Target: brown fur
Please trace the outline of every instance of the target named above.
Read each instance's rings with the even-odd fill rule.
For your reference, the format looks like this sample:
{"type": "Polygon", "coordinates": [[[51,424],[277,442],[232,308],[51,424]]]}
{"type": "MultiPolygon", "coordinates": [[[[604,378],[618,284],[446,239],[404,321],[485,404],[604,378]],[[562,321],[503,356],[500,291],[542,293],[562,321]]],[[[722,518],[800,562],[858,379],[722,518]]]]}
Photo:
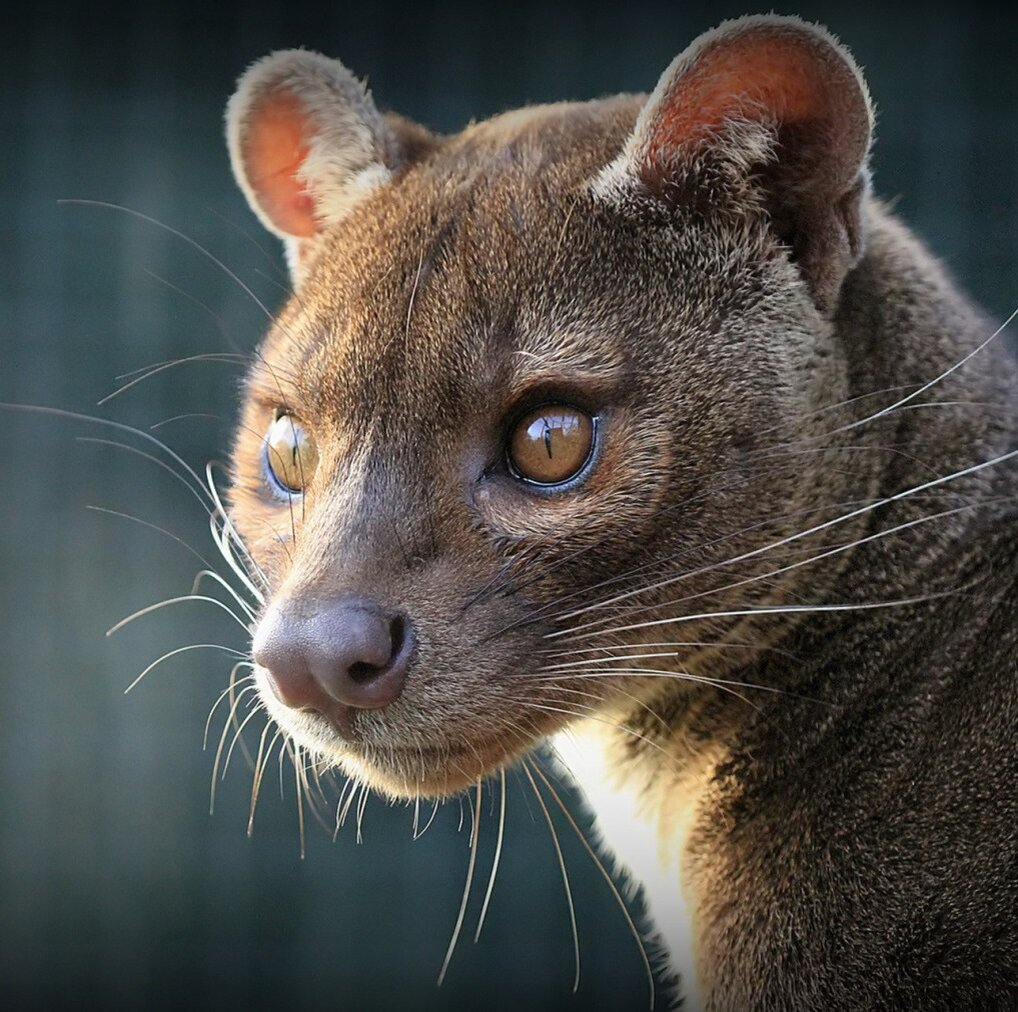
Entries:
{"type": "Polygon", "coordinates": [[[729,26],[680,57],[654,95],[540,107],[506,114],[442,139],[396,117],[369,117],[391,174],[300,246],[297,292],[270,331],[251,374],[234,456],[233,519],[267,578],[271,602],[299,610],[326,596],[362,595],[405,610],[417,628],[418,650],[404,694],[387,708],[357,713],[354,742],[343,742],[320,714],[288,712],[266,692],[267,706],[296,739],[384,792],[407,797],[461,790],[577,720],[608,758],[616,787],[633,795],[664,852],[681,850],[681,878],[693,912],[696,991],[709,1009],[1002,1008],[1018,1003],[1018,613],[1015,460],[981,470],[767,551],[765,547],[872,502],[1018,447],[1015,366],[995,342],[921,399],[859,427],[845,428],[945,371],[992,332],[911,235],[867,191],[868,100],[854,65],[826,33],[789,20],[761,19],[729,26]],[[842,130],[769,120],[744,105],[691,146],[680,136],[632,185],[642,129],[700,53],[744,32],[819,51],[842,130]],[[506,473],[502,450],[513,413],[548,396],[598,413],[603,437],[589,478],[564,493],[534,493],[506,473]],[[261,437],[281,406],[314,431],[321,461],[302,501],[273,500],[261,470],[261,437]],[[651,654],[632,666],[768,687],[769,692],[642,674],[589,678],[545,665],[614,655],[651,654]],[[619,729],[535,706],[600,715],[619,729]],[[613,627],[679,618],[683,622],[617,632],[613,627]],[[838,551],[839,547],[915,521],[915,525],[838,551]],[[640,644],[689,641],[670,650],[640,644]]]}

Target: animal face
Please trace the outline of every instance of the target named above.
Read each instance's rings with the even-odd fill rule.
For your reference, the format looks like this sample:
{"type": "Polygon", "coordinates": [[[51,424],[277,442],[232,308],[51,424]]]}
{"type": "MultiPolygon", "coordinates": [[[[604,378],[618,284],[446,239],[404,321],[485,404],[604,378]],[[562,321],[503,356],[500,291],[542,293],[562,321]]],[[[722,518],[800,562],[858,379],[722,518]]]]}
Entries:
{"type": "MultiPolygon", "coordinates": [[[[842,277],[860,251],[870,108],[853,63],[825,32],[790,18],[737,21],[700,40],[669,67],[652,96],[519,110],[441,138],[393,115],[384,119],[342,65],[303,51],[276,54],[248,70],[230,107],[229,130],[234,169],[256,212],[286,241],[296,291],[274,324],[251,371],[233,461],[232,518],[266,584],[267,603],[252,646],[259,689],[274,719],[301,745],[392,795],[446,794],[494,771],[573,719],[604,716],[660,691],[663,676],[694,668],[705,645],[738,635],[739,616],[697,618],[705,594],[721,613],[730,584],[774,567],[752,559],[752,549],[796,529],[823,475],[768,459],[768,449],[801,434],[801,420],[843,388],[845,367],[831,341],[830,315],[842,277]],[[630,673],[600,677],[598,661],[636,656],[630,673]],[[739,554],[750,556],[738,571],[717,567],[739,554]]],[[[740,587],[738,603],[766,602],[776,580],[740,587]]]]}

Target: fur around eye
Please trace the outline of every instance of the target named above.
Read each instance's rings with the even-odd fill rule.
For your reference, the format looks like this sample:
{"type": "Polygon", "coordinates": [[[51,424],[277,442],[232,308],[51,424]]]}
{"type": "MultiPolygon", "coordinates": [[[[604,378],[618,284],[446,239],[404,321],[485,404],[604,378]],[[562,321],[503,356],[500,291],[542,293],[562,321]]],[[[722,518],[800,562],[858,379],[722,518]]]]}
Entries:
{"type": "Polygon", "coordinates": [[[272,422],[265,437],[264,450],[265,467],[272,482],[285,494],[303,494],[317,468],[318,454],[316,443],[306,428],[289,414],[281,414],[272,422]]]}

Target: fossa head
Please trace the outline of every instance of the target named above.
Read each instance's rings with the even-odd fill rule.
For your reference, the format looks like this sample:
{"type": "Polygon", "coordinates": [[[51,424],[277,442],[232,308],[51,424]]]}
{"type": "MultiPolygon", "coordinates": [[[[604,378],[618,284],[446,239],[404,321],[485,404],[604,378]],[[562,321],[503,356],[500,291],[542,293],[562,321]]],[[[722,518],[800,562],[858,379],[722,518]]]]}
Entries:
{"type": "MultiPolygon", "coordinates": [[[[620,645],[722,639],[737,629],[737,616],[663,629],[646,623],[703,610],[696,597],[720,586],[710,564],[792,525],[825,479],[817,459],[782,468],[759,463],[767,448],[802,433],[811,413],[842,391],[845,369],[831,325],[843,279],[862,253],[871,108],[852,58],[824,30],[787,17],[733,21],[699,39],[666,69],[651,95],[521,109],[442,137],[378,109],[342,64],[304,50],[275,53],[248,69],[228,109],[228,136],[234,172],[255,213],[285,244],[296,290],[271,329],[251,370],[234,457],[233,518],[266,582],[266,608],[253,637],[258,687],[273,717],[297,742],[393,795],[440,794],[466,786],[580,715],[610,713],[662,688],[653,672],[695,663],[696,645],[635,666],[634,674],[579,678],[620,645]]],[[[742,604],[768,593],[766,580],[739,595],[742,604]]]]}

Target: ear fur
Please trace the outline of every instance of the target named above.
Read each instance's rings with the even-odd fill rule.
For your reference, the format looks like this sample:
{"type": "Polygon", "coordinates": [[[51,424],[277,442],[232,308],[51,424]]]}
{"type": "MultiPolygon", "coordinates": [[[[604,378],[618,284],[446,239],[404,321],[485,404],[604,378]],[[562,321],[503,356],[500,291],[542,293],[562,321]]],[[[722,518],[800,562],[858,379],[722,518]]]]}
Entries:
{"type": "Polygon", "coordinates": [[[870,182],[866,163],[874,117],[866,85],[853,58],[825,28],[795,18],[770,15],[739,18],[701,36],[667,68],[641,112],[623,152],[594,182],[595,196],[617,202],[635,190],[668,202],[695,195],[703,201],[732,200],[758,201],[768,211],[779,238],[789,246],[819,308],[832,311],[846,273],[857,261],[863,249],[861,202],[870,182]]]}
{"type": "Polygon", "coordinates": [[[265,226],[285,241],[292,272],[297,276],[316,238],[347,214],[353,205],[374,188],[388,180],[396,161],[395,140],[367,91],[341,63],[316,53],[299,49],[276,52],[254,63],[240,79],[226,110],[227,141],[233,173],[248,202],[265,226]]]}

